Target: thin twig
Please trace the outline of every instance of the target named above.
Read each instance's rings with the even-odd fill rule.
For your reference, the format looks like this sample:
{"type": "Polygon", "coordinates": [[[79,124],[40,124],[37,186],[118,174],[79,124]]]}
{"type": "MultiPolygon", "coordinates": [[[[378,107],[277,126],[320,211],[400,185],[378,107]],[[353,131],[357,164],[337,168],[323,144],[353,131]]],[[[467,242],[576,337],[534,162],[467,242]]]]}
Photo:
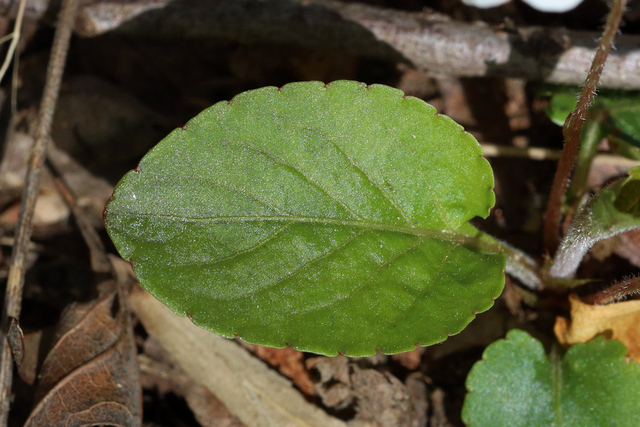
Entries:
{"type": "Polygon", "coordinates": [[[0,80],[1,82],[12,60],[18,43],[20,38],[21,28],[24,16],[25,9],[26,5],[26,0],[21,0],[19,7],[18,13],[16,19],[14,29],[11,35],[12,39],[2,67],[0,69],[0,80]]]}
{"type": "Polygon", "coordinates": [[[34,209],[38,192],[39,178],[45,156],[46,148],[61,83],[72,31],[79,2],[78,0],[64,0],[62,7],[47,72],[47,76],[39,114],[39,120],[34,145],[32,149],[15,235],[16,239],[13,249],[12,260],[9,271],[2,317],[2,329],[0,339],[0,427],[6,426],[9,412],[13,365],[11,353],[5,336],[10,316],[19,320],[20,315],[24,280],[24,267],[32,230],[34,209]]]}
{"type": "MultiPolygon", "coordinates": [[[[558,150],[539,147],[520,148],[516,147],[504,146],[488,143],[480,143],[483,150],[484,157],[489,158],[523,158],[540,161],[542,160],[555,161],[560,159],[562,151],[558,150]]],[[[629,169],[640,166],[640,160],[635,160],[627,158],[614,154],[602,154],[596,154],[593,160],[593,167],[608,166],[629,169]]]]}
{"type": "Polygon", "coordinates": [[[563,130],[563,135],[565,139],[565,143],[554,180],[546,211],[544,232],[545,248],[549,255],[553,255],[558,248],[560,239],[559,231],[561,216],[561,210],[565,194],[579,147],[581,130],[584,124],[589,107],[595,95],[598,82],[614,40],[619,28],[622,16],[626,6],[626,0],[614,0],[603,33],[598,49],[593,60],[591,68],[584,84],[575,109],[567,118],[563,130]]]}
{"type": "Polygon", "coordinates": [[[112,266],[102,241],[100,237],[91,223],[76,202],[76,199],[71,192],[62,178],[54,178],[53,182],[58,192],[62,196],[74,215],[79,229],[89,249],[90,254],[92,271],[96,273],[108,273],[113,274],[112,266]]]}

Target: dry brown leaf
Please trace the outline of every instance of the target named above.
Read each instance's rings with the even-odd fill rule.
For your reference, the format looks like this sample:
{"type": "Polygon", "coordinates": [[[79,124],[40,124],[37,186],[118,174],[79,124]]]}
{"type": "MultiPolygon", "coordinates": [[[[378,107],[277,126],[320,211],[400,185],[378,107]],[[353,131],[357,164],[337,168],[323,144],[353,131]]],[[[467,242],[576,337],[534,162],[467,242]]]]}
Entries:
{"type": "Polygon", "coordinates": [[[412,371],[418,369],[421,363],[421,357],[425,351],[425,347],[418,347],[412,351],[396,354],[390,357],[407,369],[412,371]]]}
{"type": "Polygon", "coordinates": [[[255,345],[247,345],[248,348],[258,357],[266,362],[271,366],[276,368],[279,372],[292,380],[298,388],[308,395],[313,395],[314,388],[314,384],[309,374],[304,365],[304,356],[302,352],[288,348],[279,349],[255,345]]]}
{"type": "Polygon", "coordinates": [[[607,338],[618,340],[625,344],[628,350],[628,355],[640,363],[640,331],[638,327],[640,320],[640,299],[601,306],[584,304],[577,295],[572,294],[569,298],[571,307],[571,320],[561,317],[556,318],[554,331],[559,341],[564,345],[586,342],[598,335],[604,334],[607,338]]]}
{"type": "Polygon", "coordinates": [[[105,424],[123,426],[139,426],[141,422],[141,397],[138,381],[138,371],[135,357],[136,353],[131,327],[126,314],[122,309],[117,293],[113,293],[96,302],[71,305],[64,313],[54,340],[55,344],[46,357],[43,363],[36,395],[38,403],[24,426],[75,426],[105,424]]]}

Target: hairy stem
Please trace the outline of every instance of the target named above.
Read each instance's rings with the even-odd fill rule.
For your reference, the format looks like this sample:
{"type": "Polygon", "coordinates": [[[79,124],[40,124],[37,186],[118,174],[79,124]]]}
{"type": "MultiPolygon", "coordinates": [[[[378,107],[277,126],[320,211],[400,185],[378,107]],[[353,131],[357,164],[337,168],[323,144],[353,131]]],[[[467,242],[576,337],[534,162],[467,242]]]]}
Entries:
{"type": "Polygon", "coordinates": [[[620,300],[630,295],[640,293],[640,277],[633,277],[617,282],[607,288],[581,299],[584,302],[590,304],[602,305],[612,303],[620,300]]]}
{"type": "Polygon", "coordinates": [[[573,176],[570,186],[570,191],[573,197],[579,200],[587,191],[587,185],[588,177],[599,143],[606,136],[607,131],[602,124],[606,117],[605,111],[591,111],[581,135],[581,147],[579,151],[573,176]]]}
{"type": "Polygon", "coordinates": [[[545,248],[548,254],[555,254],[560,242],[560,236],[559,232],[561,217],[561,211],[566,191],[580,143],[580,134],[586,118],[588,109],[596,93],[596,87],[620,25],[621,19],[626,6],[626,0],[614,0],[608,17],[598,49],[593,60],[591,68],[584,84],[575,109],[566,119],[563,129],[565,143],[555,176],[546,211],[544,232],[545,248]]]}

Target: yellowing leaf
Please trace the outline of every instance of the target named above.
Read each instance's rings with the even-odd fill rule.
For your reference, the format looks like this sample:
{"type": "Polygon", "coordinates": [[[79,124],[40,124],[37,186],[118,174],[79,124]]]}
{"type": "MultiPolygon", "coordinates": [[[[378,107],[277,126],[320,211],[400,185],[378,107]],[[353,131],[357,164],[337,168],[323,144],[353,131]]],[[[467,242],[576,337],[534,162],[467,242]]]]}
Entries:
{"type": "Polygon", "coordinates": [[[625,344],[631,357],[640,363],[640,331],[638,327],[640,320],[640,300],[634,300],[601,306],[585,304],[575,294],[569,297],[571,308],[571,320],[558,316],[554,327],[554,331],[558,339],[562,344],[567,345],[589,341],[596,336],[602,334],[608,338],[618,340],[625,344]]]}

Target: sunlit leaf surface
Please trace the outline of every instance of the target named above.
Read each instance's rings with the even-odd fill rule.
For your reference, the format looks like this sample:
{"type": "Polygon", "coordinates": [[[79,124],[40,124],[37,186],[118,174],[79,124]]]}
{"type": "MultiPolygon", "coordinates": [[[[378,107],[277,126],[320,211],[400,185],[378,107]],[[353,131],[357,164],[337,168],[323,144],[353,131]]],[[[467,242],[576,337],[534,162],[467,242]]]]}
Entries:
{"type": "Polygon", "coordinates": [[[106,227],[122,257],[132,261],[137,278],[154,295],[179,314],[190,316],[195,324],[231,338],[236,335],[249,342],[278,347],[286,346],[325,354],[370,355],[376,352],[395,353],[438,342],[462,330],[478,312],[486,311],[503,289],[503,256],[483,253],[472,245],[475,230],[466,222],[477,216],[486,217],[494,201],[492,172],[477,142],[449,118],[438,115],[433,107],[390,87],[341,81],[326,85],[318,82],[292,83],[280,89],[270,87],[243,93],[228,102],[218,103],[191,120],[184,128],[175,130],[143,158],[138,168],[121,179],[105,212],[106,227]]]}

